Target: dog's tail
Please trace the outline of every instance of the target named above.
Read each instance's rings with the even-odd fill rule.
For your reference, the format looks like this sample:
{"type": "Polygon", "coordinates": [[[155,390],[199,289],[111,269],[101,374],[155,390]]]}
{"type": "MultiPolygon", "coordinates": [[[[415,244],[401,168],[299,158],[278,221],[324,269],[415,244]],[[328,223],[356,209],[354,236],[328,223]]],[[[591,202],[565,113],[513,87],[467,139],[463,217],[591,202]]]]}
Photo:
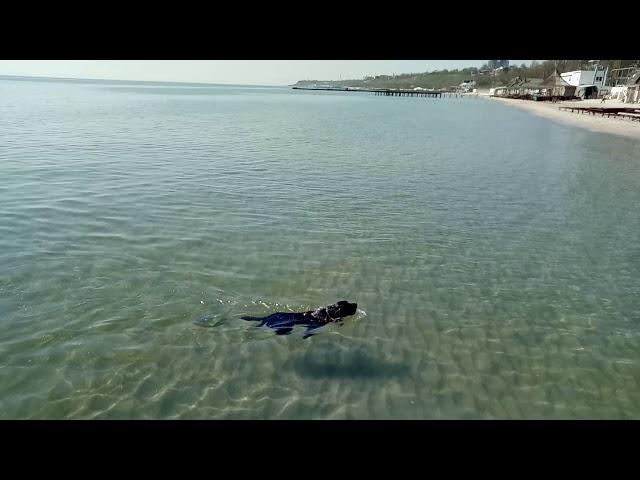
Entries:
{"type": "Polygon", "coordinates": [[[261,321],[262,319],[262,318],[250,316],[244,316],[240,318],[247,321],[261,321]]]}

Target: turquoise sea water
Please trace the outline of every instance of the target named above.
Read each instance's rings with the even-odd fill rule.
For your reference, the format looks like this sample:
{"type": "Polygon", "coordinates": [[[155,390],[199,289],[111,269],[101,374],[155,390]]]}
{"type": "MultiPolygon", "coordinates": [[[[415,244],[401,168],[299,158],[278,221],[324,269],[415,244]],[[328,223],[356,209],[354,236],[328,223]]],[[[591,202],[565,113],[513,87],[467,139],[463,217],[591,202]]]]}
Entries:
{"type": "Polygon", "coordinates": [[[311,92],[274,88],[2,80],[0,89],[0,418],[339,419],[640,418],[640,140],[594,133],[544,120],[521,110],[482,99],[386,98],[364,93],[311,92]],[[239,316],[311,309],[341,300],[358,301],[359,314],[304,341],[300,330],[282,337],[240,320],[239,316]]]}

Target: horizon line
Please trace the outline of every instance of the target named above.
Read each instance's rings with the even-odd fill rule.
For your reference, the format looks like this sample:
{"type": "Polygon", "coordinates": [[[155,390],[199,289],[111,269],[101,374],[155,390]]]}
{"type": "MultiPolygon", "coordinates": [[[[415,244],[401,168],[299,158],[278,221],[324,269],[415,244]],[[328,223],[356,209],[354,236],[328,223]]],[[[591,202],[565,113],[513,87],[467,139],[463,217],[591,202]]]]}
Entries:
{"type": "Polygon", "coordinates": [[[135,83],[148,83],[169,84],[186,85],[209,86],[235,86],[258,87],[288,87],[293,86],[288,84],[284,85],[262,84],[245,84],[239,83],[235,84],[221,83],[195,82],[162,80],[145,80],[92,78],[76,77],[52,77],[42,76],[20,75],[0,74],[0,79],[4,78],[21,79],[46,80],[67,80],[93,82],[112,82],[135,83]]]}

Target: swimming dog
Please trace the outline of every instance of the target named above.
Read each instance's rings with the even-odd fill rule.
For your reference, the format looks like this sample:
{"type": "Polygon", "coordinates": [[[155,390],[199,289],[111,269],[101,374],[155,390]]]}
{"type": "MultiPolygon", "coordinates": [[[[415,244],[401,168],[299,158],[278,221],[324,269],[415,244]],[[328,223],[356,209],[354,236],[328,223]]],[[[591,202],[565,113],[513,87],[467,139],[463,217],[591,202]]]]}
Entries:
{"type": "Polygon", "coordinates": [[[304,325],[306,328],[303,339],[313,335],[312,331],[324,326],[328,323],[338,321],[345,317],[350,316],[355,314],[357,309],[357,303],[352,303],[345,301],[340,301],[335,304],[315,310],[300,313],[286,312],[278,312],[265,317],[256,317],[246,316],[240,318],[250,321],[260,321],[260,326],[267,326],[275,330],[277,335],[287,335],[291,333],[295,325],[304,325]]]}

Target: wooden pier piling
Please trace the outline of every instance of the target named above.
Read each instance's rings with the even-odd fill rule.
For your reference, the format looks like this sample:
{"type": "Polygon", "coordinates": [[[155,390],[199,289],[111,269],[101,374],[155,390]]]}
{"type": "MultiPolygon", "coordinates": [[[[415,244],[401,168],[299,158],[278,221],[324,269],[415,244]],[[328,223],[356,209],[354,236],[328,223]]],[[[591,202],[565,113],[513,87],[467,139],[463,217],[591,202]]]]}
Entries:
{"type": "Polygon", "coordinates": [[[364,92],[373,93],[377,96],[387,96],[410,97],[437,98],[441,98],[445,92],[438,90],[419,90],[397,89],[364,89],[344,88],[322,87],[298,87],[294,86],[293,89],[306,90],[321,90],[330,91],[353,92],[364,92]]]}

